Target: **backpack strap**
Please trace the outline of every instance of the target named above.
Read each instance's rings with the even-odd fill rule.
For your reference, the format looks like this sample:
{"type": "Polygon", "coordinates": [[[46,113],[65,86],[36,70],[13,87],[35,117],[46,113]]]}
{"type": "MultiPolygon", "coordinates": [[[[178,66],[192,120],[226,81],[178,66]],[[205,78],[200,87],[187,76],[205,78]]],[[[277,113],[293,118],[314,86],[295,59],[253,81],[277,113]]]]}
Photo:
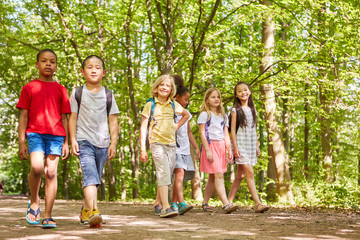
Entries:
{"type": "Polygon", "coordinates": [[[205,133],[208,143],[209,144],[210,144],[209,131],[208,129],[210,125],[211,121],[211,117],[212,117],[210,112],[210,116],[208,120],[205,124],[205,133]]]}
{"type": "Polygon", "coordinates": [[[106,105],[107,115],[108,117],[111,109],[112,103],[112,91],[106,88],[105,87],[106,101],[106,105]]]}
{"type": "MultiPolygon", "coordinates": [[[[112,91],[104,87],[105,88],[106,100],[106,105],[107,115],[108,117],[111,109],[112,103],[112,91]]],[[[79,112],[81,104],[83,90],[83,86],[80,86],[75,89],[75,98],[77,102],[78,106],[78,110],[77,112],[79,115],[79,112]]]]}
{"type": "MultiPolygon", "coordinates": [[[[176,119],[175,106],[174,100],[171,100],[171,105],[174,111],[174,116],[173,114],[174,121],[175,123],[176,119]]],[[[177,131],[175,131],[175,135],[176,145],[179,149],[180,145],[178,144],[177,137],[177,131]]]]}
{"type": "Polygon", "coordinates": [[[75,98],[77,102],[78,106],[78,110],[77,113],[79,114],[80,107],[81,103],[83,88],[83,86],[80,86],[76,88],[75,91],[75,98]]]}

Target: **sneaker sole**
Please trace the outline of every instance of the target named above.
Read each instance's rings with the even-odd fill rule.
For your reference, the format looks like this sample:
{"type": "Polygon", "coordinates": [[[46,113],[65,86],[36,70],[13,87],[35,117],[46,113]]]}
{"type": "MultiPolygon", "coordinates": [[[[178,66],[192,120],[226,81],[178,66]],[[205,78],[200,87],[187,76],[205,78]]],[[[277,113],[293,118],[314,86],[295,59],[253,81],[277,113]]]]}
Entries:
{"type": "Polygon", "coordinates": [[[171,213],[162,215],[160,215],[160,218],[168,218],[177,216],[179,214],[176,212],[171,213]]]}
{"type": "Polygon", "coordinates": [[[187,212],[193,209],[193,206],[189,206],[189,207],[184,210],[185,211],[179,212],[179,215],[183,215],[187,212]]]}
{"type": "Polygon", "coordinates": [[[101,215],[97,214],[96,214],[90,218],[89,221],[90,226],[96,226],[100,224],[100,226],[102,222],[102,218],[101,215]]]}

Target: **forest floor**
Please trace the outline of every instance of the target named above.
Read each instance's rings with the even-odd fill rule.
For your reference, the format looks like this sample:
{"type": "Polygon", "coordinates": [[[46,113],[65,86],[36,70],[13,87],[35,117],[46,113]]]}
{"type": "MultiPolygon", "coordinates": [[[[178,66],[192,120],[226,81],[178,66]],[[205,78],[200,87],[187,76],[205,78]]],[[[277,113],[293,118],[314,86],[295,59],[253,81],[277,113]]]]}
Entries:
{"type": "MultiPolygon", "coordinates": [[[[28,198],[20,196],[0,196],[0,239],[93,239],[157,239],[271,239],[297,240],[302,239],[360,239],[360,213],[352,211],[321,209],[314,210],[293,208],[272,208],[264,214],[254,213],[251,207],[242,207],[235,213],[228,215],[221,213],[221,208],[216,208],[217,212],[213,214],[204,213],[199,206],[182,216],[166,219],[154,215],[153,206],[148,204],[133,203],[99,202],[99,208],[106,223],[96,230],[79,224],[79,213],[81,205],[81,201],[56,200],[53,212],[53,216],[57,223],[57,229],[43,230],[40,225],[34,226],[27,224],[25,217],[28,198]]],[[[42,199],[40,209],[44,210],[44,203],[42,199]]]]}

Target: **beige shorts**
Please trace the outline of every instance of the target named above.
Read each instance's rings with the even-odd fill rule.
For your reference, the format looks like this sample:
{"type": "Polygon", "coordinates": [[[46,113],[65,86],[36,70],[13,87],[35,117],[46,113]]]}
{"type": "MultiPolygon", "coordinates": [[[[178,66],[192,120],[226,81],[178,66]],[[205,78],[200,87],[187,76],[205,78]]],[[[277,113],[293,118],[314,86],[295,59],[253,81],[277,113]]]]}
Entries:
{"type": "Polygon", "coordinates": [[[156,173],[158,184],[158,186],[164,186],[171,185],[171,181],[172,173],[173,173],[176,162],[176,146],[175,144],[167,145],[155,142],[150,145],[150,150],[152,154],[152,157],[156,167],[156,173]]]}

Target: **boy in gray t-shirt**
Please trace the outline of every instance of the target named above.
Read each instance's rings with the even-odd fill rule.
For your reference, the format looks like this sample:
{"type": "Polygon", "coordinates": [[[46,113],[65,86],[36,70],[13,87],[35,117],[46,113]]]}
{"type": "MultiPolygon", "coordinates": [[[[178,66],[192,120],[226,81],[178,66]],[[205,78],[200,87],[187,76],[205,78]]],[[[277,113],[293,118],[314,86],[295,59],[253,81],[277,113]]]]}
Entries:
{"type": "Polygon", "coordinates": [[[81,225],[90,223],[90,227],[101,227],[102,218],[97,207],[97,187],[99,186],[104,166],[107,160],[115,157],[118,132],[118,128],[117,115],[119,112],[115,99],[111,91],[101,85],[101,81],[106,72],[104,63],[102,59],[94,54],[86,58],[83,63],[81,71],[86,80],[86,84],[73,91],[70,98],[71,112],[69,123],[70,136],[72,145],[71,148],[74,155],[79,156],[79,160],[81,165],[83,178],[83,189],[85,198],[85,202],[81,210],[80,221],[81,225]]]}

